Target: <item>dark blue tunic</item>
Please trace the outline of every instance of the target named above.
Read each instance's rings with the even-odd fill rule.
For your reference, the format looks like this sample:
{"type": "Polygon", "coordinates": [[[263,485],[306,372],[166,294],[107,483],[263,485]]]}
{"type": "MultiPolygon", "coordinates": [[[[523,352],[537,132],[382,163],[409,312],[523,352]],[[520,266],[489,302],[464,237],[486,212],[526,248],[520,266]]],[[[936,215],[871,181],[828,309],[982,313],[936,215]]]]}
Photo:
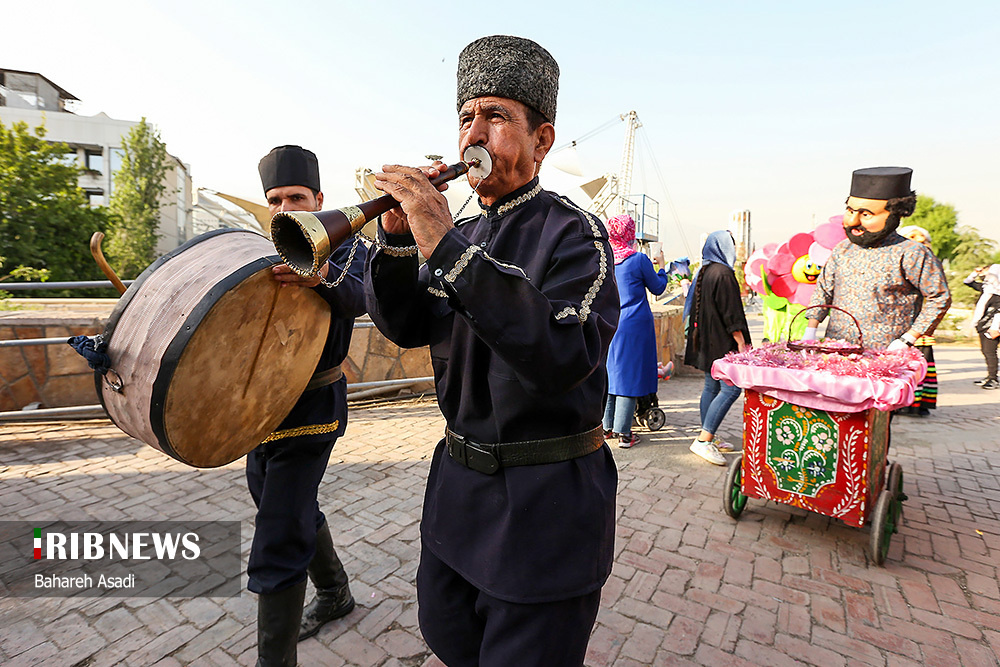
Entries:
{"type": "MultiPolygon", "coordinates": [[[[371,252],[365,288],[371,318],[388,338],[403,347],[430,346],[439,405],[451,430],[477,442],[496,443],[551,438],[585,432],[601,424],[607,349],[618,319],[618,296],[612,278],[612,256],[603,224],[568,201],[540,188],[537,178],[449,232],[419,271],[416,255],[403,256],[381,249],[371,252]]],[[[599,589],[609,576],[612,564],[617,471],[608,447],[566,462],[503,469],[492,476],[468,469],[451,459],[440,442],[431,464],[423,511],[422,532],[425,547],[481,590],[508,602],[542,602],[577,596],[599,589]]],[[[414,244],[411,235],[387,235],[380,231],[383,240],[394,247],[414,244]]]]}
{"type": "MultiPolygon", "coordinates": [[[[334,441],[345,431],[347,419],[346,380],[342,378],[335,383],[303,393],[289,414],[270,438],[248,454],[246,473],[250,492],[258,509],[248,567],[249,589],[256,593],[275,593],[304,580],[308,564],[314,553],[317,528],[326,520],[317,503],[318,486],[326,469],[334,441]],[[306,434],[294,435],[302,427],[311,427],[306,434]]],[[[324,371],[346,360],[355,318],[365,313],[362,275],[366,260],[365,246],[359,244],[348,274],[335,289],[319,285],[313,289],[329,303],[331,310],[330,330],[316,371],[324,371]]],[[[336,250],[331,258],[328,279],[332,282],[340,275],[351,246],[347,244],[336,250]]]]}
{"type": "Polygon", "coordinates": [[[642,397],[656,392],[658,384],[656,342],[653,316],[646,295],[647,290],[657,295],[663,292],[667,283],[667,275],[665,270],[656,271],[651,261],[645,254],[637,252],[615,266],[615,274],[621,305],[621,312],[617,330],[612,340],[608,355],[609,393],[616,396],[642,397]]]}
{"type": "MultiPolygon", "coordinates": [[[[320,285],[313,289],[330,304],[331,313],[330,326],[326,342],[315,372],[324,371],[343,362],[347,356],[356,317],[364,315],[366,311],[363,286],[363,273],[367,258],[367,251],[364,243],[359,243],[347,275],[335,289],[320,285]]],[[[339,421],[339,428],[329,434],[298,436],[297,441],[325,439],[342,435],[346,426],[347,413],[346,392],[346,380],[342,379],[332,384],[304,393],[278,428],[277,432],[302,426],[331,424],[339,421]]],[[[334,251],[329,261],[328,281],[332,282],[341,275],[353,242],[349,241],[334,251]]]]}

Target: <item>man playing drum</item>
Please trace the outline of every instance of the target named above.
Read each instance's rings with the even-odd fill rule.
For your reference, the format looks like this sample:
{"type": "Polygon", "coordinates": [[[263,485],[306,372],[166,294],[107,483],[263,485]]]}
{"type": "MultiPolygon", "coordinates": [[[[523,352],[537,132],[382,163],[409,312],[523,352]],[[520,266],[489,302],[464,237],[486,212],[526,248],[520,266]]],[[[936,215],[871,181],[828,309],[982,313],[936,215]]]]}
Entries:
{"type": "Polygon", "coordinates": [[[419,625],[428,645],[448,667],[480,666],[582,665],[604,585],[612,567],[617,471],[610,451],[603,441],[602,402],[607,385],[606,356],[619,314],[618,292],[613,281],[613,256],[603,224],[568,200],[540,188],[537,170],[553,143],[559,67],[547,51],[528,39],[495,35],[475,41],[461,52],[458,69],[459,155],[472,145],[484,147],[492,156],[492,172],[482,180],[468,179],[478,192],[482,214],[453,224],[446,200],[429,181],[444,163],[424,170],[389,164],[376,177],[376,186],[401,202],[401,209],[384,214],[365,280],[368,307],[379,330],[402,347],[430,346],[439,405],[447,421],[446,437],[438,443],[431,463],[421,523],[422,546],[417,578],[419,625]],[[418,249],[427,260],[419,266],[418,249]]]}
{"type": "MultiPolygon", "coordinates": [[[[364,246],[359,245],[345,276],[336,287],[321,286],[319,277],[301,277],[282,263],[273,268],[274,276],[285,287],[312,288],[330,304],[331,318],[326,344],[312,381],[279,428],[248,454],[246,472],[249,490],[258,509],[248,567],[249,589],[258,594],[258,666],[296,665],[296,642],[317,632],[324,623],[348,614],[355,606],[346,574],[336,552],[326,519],[317,502],[317,492],[336,439],[345,432],[347,418],[346,383],[339,365],[346,358],[355,318],[365,313],[362,279],[365,256],[364,246]],[[303,611],[307,574],[316,587],[316,599],[303,611]]],[[[259,172],[270,212],[298,210],[318,211],[323,203],[317,159],[313,153],[298,146],[283,146],[275,148],[259,162],[259,172]]],[[[348,259],[350,244],[339,248],[320,272],[323,278],[340,276],[348,259]]]]}

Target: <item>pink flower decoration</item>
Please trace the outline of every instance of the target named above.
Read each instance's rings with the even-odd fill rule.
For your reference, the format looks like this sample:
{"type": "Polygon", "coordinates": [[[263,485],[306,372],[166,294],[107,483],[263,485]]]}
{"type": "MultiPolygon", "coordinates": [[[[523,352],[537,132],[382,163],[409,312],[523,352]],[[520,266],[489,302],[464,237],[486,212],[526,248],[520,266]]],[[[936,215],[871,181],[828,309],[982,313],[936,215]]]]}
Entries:
{"type": "Polygon", "coordinates": [[[775,254],[768,260],[767,269],[769,274],[782,275],[790,273],[793,265],[798,257],[790,252],[787,243],[781,245],[775,254]]]}
{"type": "Polygon", "coordinates": [[[812,231],[796,233],[787,242],[780,244],[770,243],[754,251],[747,260],[745,271],[747,285],[756,292],[767,295],[767,286],[778,301],[785,300],[781,307],[790,302],[802,305],[807,305],[815,288],[815,282],[823,265],[829,258],[832,248],[845,238],[840,216],[835,216],[812,231]]]}
{"type": "Polygon", "coordinates": [[[813,236],[816,242],[823,247],[831,249],[838,243],[846,238],[842,222],[843,220],[843,215],[839,215],[830,218],[829,222],[819,225],[813,232],[813,236]]]}

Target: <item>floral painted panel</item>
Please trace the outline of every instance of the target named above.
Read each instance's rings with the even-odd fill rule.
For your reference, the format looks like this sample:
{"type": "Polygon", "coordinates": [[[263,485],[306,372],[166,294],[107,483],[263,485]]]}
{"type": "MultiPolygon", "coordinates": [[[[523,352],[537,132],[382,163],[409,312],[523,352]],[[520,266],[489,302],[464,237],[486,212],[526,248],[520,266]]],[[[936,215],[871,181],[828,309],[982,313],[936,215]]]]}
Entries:
{"type": "Polygon", "coordinates": [[[856,413],[835,413],[802,407],[747,390],[744,411],[744,454],[742,462],[742,492],[752,497],[769,499],[840,519],[855,526],[863,526],[883,484],[887,442],[887,413],[872,410],[856,413]]]}
{"type": "Polygon", "coordinates": [[[789,403],[783,403],[768,412],[767,463],[775,477],[777,487],[783,491],[793,492],[815,498],[822,487],[835,482],[837,472],[839,427],[827,412],[805,408],[789,403]]]}

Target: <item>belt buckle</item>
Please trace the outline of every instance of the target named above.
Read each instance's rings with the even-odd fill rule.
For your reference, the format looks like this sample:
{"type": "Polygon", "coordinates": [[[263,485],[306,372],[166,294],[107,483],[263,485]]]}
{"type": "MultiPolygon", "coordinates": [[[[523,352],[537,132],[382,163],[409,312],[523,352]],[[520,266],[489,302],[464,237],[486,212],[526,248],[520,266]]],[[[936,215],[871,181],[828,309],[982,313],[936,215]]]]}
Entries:
{"type": "Polygon", "coordinates": [[[451,434],[448,440],[448,451],[452,458],[470,469],[489,475],[495,474],[500,468],[499,458],[496,454],[496,445],[490,445],[475,443],[468,440],[463,436],[451,434]]]}

